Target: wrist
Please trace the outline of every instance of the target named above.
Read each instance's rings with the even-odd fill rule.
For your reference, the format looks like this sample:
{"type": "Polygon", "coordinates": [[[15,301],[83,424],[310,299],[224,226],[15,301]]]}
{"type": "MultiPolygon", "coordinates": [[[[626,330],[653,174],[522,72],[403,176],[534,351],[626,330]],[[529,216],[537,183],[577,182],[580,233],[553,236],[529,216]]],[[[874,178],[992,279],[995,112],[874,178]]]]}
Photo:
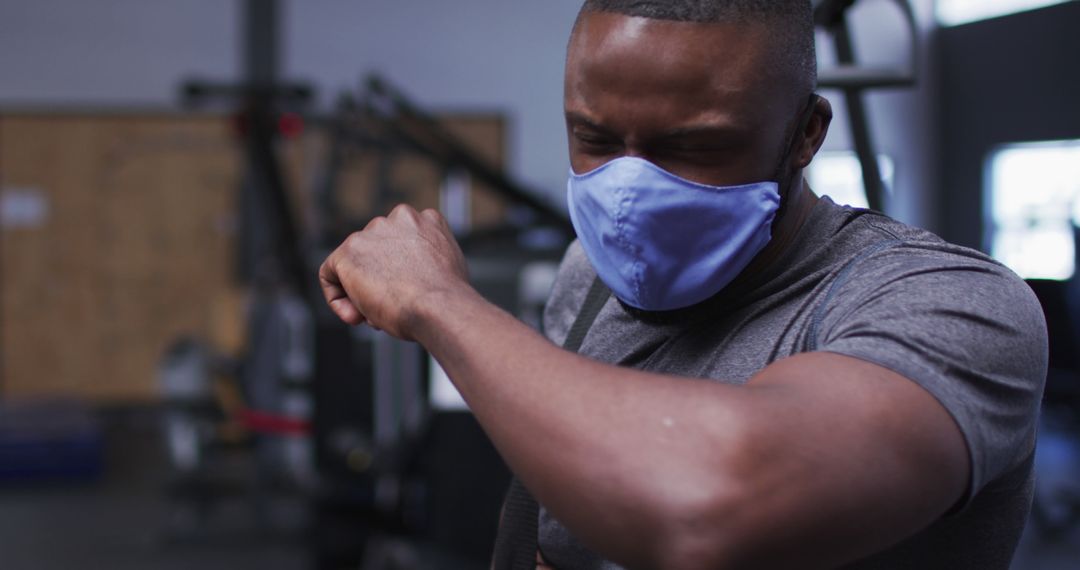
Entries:
{"type": "Polygon", "coordinates": [[[403,321],[408,337],[423,345],[427,346],[433,334],[438,334],[442,323],[455,320],[461,320],[452,315],[461,313],[463,307],[470,303],[484,302],[483,298],[466,282],[459,285],[430,290],[417,296],[403,315],[403,321]]]}

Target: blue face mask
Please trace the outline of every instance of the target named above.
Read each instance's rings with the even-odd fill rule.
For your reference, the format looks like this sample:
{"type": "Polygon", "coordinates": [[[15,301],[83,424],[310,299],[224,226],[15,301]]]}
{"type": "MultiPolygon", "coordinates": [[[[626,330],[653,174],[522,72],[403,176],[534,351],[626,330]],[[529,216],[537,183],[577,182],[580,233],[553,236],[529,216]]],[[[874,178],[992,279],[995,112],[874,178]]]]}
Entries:
{"type": "Polygon", "coordinates": [[[571,172],[568,187],[568,200],[572,223],[587,255],[602,281],[627,305],[648,311],[662,311],[687,307],[708,299],[734,280],[771,239],[771,226],[780,203],[778,182],[764,182],[740,186],[716,187],[685,180],[643,159],[623,156],[581,176],[571,172]]]}

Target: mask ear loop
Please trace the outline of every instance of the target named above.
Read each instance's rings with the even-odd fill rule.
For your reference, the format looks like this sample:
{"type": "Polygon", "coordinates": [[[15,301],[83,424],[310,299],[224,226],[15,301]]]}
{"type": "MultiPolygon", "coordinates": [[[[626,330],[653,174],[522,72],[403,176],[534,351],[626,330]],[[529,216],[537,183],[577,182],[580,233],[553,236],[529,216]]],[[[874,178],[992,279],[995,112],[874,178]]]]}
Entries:
{"type": "Polygon", "coordinates": [[[813,115],[820,97],[815,93],[811,93],[808,103],[801,116],[796,129],[792,134],[781,160],[776,174],[773,178],[779,186],[781,197],[781,203],[776,218],[781,218],[789,201],[789,195],[793,187],[792,181],[793,175],[784,176],[784,172],[790,164],[796,146],[805,140],[805,131],[813,115]]]}
{"type": "Polygon", "coordinates": [[[820,96],[816,94],[811,94],[807,105],[801,115],[795,131],[794,131],[789,139],[788,144],[778,166],[778,169],[774,178],[778,183],[783,183],[780,179],[792,156],[797,145],[805,140],[805,130],[813,116],[818,101],[820,96]]]}

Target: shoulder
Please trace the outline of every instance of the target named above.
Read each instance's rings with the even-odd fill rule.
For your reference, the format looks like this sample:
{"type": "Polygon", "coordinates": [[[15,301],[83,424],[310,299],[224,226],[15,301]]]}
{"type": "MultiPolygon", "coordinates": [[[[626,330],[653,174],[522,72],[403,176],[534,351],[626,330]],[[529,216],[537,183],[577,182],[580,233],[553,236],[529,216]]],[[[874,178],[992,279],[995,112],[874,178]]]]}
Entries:
{"type": "MultiPolygon", "coordinates": [[[[837,294],[832,300],[842,302],[870,295],[882,289],[927,288],[923,297],[926,301],[948,301],[957,299],[953,292],[963,293],[960,297],[993,298],[1018,302],[1021,309],[1041,315],[1041,309],[1029,286],[1011,270],[982,252],[947,242],[930,231],[902,223],[883,214],[867,210],[836,206],[830,203],[833,218],[839,220],[826,237],[833,271],[837,278],[832,286],[837,294]]],[[[985,307],[992,311],[999,307],[985,307]]]]}
{"type": "Polygon", "coordinates": [[[874,246],[864,246],[859,253],[853,255],[846,273],[834,286],[839,290],[833,301],[844,304],[861,304],[883,293],[892,294],[897,302],[906,302],[929,307],[963,305],[978,313],[1003,316],[1036,337],[1046,332],[1041,306],[1029,286],[1011,270],[982,252],[947,242],[929,231],[904,224],[879,214],[861,216],[857,223],[865,228],[861,231],[876,234],[877,240],[862,240],[874,246]]]}
{"type": "Polygon", "coordinates": [[[814,340],[820,350],[840,353],[878,364],[914,381],[936,397],[955,419],[967,439],[973,468],[972,493],[1026,458],[1034,443],[1035,424],[1047,367],[1047,332],[1041,305],[1025,282],[1007,268],[982,253],[948,243],[930,233],[876,215],[861,221],[889,244],[858,257],[838,274],[822,307],[814,340]]]}

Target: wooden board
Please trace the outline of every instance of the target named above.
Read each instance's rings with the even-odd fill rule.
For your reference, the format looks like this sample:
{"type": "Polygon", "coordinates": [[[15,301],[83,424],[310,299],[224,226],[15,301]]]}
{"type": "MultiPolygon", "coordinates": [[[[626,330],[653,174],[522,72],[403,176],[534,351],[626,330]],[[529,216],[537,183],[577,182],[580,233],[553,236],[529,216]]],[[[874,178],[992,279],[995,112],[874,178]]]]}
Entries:
{"type": "Polygon", "coordinates": [[[68,394],[109,401],[148,399],[155,394],[154,366],[168,344],[180,334],[207,335],[214,298],[230,287],[231,204],[239,169],[224,121],[214,118],[185,119],[140,117],[10,116],[0,118],[0,174],[5,193],[15,189],[41,193],[49,210],[39,227],[5,227],[2,236],[2,377],[5,396],[68,394]]]}
{"type": "MultiPolygon", "coordinates": [[[[242,346],[243,294],[233,283],[233,244],[238,223],[233,209],[243,168],[226,118],[213,116],[149,115],[81,115],[69,113],[0,115],[0,192],[38,196],[48,209],[37,223],[0,226],[0,386],[3,396],[73,395],[101,402],[149,401],[157,397],[155,368],[165,348],[181,334],[213,339],[232,351],[242,346]]],[[[285,145],[287,177],[295,182],[297,203],[303,204],[324,162],[325,142],[314,134],[285,145]]],[[[441,173],[416,157],[402,156],[392,166],[408,191],[405,199],[419,207],[437,207],[441,173]]],[[[497,116],[448,119],[448,126],[462,132],[495,162],[502,163],[503,125],[497,116]]],[[[346,165],[345,194],[359,212],[370,208],[371,184],[363,175],[365,157],[346,165]]],[[[494,222],[503,214],[498,199],[477,196],[473,204],[474,219],[494,222]]]]}

